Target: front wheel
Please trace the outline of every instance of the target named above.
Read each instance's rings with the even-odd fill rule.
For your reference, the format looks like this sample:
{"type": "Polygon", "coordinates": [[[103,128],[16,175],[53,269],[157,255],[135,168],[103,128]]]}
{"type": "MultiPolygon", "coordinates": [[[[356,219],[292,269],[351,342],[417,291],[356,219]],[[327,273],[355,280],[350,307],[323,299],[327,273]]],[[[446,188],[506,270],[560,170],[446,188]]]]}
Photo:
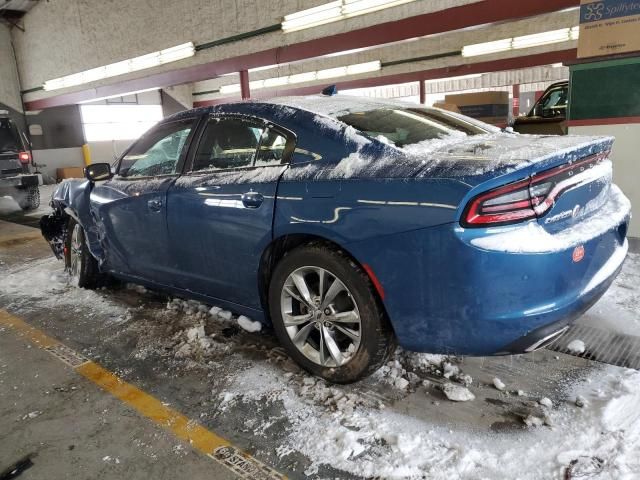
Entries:
{"type": "Polygon", "coordinates": [[[88,250],[85,237],[84,231],[81,225],[72,218],[70,218],[68,226],[64,252],[65,260],[65,269],[69,274],[73,285],[78,287],[91,289],[96,288],[101,285],[103,276],[99,271],[98,263],[88,250]]]}
{"type": "Polygon", "coordinates": [[[286,255],[275,268],[269,290],[269,306],[275,332],[291,357],[310,373],[336,383],[351,383],[371,374],[387,360],[395,345],[393,333],[382,307],[365,272],[340,250],[322,245],[308,245],[296,249],[286,255]]]}

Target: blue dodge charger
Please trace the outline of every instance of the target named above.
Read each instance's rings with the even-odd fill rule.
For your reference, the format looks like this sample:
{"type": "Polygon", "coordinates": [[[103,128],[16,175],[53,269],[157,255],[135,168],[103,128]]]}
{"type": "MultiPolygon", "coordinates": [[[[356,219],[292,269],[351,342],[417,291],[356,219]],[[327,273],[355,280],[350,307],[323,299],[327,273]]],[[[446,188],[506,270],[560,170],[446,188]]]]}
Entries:
{"type": "Polygon", "coordinates": [[[42,232],[78,287],[93,288],[110,276],[222,306],[271,325],[291,357],[310,372],[333,382],[351,382],[370,374],[386,360],[396,344],[413,351],[467,355],[492,355],[530,352],[556,339],[570,324],[602,296],[619,271],[626,256],[630,202],[612,182],[611,138],[528,136],[510,133],[455,113],[415,105],[338,95],[282,98],[266,102],[244,102],[190,110],[165,119],[133,144],[114,165],[97,163],[85,168],[86,179],[62,182],[53,195],[54,213],[41,219],[42,232]]]}

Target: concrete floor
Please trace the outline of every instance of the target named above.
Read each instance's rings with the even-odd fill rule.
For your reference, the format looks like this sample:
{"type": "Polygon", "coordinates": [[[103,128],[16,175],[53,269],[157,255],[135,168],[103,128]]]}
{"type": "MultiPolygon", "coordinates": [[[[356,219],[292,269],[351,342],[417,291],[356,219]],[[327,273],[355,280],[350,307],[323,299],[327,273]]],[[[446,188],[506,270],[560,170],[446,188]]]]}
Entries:
{"type": "MultiPolygon", "coordinates": [[[[289,478],[359,478],[325,464],[319,466],[286,441],[294,423],[286,395],[275,396],[272,391],[287,389],[299,404],[313,405],[318,402],[318,393],[327,391],[288,360],[271,333],[249,334],[228,323],[211,322],[195,312],[167,309],[167,297],[126,285],[93,292],[71,289],[60,281],[61,262],[56,262],[36,229],[0,221],[0,308],[29,323],[217,434],[289,478]],[[202,322],[213,346],[184,353],[184,332],[202,322]]],[[[0,473],[25,457],[33,463],[19,478],[234,478],[234,474],[118,400],[7,328],[0,327],[0,473]]],[[[348,408],[385,408],[387,412],[430,423],[434,428],[491,433],[505,438],[524,429],[523,418],[540,413],[536,398],[549,397],[556,406],[567,400],[566,386],[603,367],[588,360],[542,350],[526,356],[458,359],[457,365],[473,378],[472,388],[477,400],[467,403],[449,402],[438,387],[446,380],[434,369],[415,367],[415,359],[400,353],[397,358],[402,367],[414,371],[415,381],[407,389],[390,388],[388,373],[377,374],[355,385],[331,388],[331,394],[321,396],[328,413],[341,408],[337,397],[355,398],[348,408]],[[497,376],[506,384],[506,392],[497,390],[491,382],[497,376]]]]}

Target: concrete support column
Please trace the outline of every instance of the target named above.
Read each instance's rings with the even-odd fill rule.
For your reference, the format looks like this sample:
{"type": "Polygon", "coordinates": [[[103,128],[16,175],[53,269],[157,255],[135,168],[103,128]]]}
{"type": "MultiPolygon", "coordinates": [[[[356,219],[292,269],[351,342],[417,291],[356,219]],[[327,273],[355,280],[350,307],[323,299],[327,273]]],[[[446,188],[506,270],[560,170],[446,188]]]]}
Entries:
{"type": "Polygon", "coordinates": [[[512,111],[513,117],[515,117],[519,116],[520,104],[520,85],[513,85],[512,88],[512,111]]]}
{"type": "Polygon", "coordinates": [[[426,102],[426,90],[425,81],[420,79],[419,84],[419,100],[420,104],[424,105],[426,102]]]}
{"type": "Polygon", "coordinates": [[[246,100],[250,99],[250,94],[249,79],[248,70],[242,70],[239,72],[240,76],[241,96],[242,100],[246,100]]]}

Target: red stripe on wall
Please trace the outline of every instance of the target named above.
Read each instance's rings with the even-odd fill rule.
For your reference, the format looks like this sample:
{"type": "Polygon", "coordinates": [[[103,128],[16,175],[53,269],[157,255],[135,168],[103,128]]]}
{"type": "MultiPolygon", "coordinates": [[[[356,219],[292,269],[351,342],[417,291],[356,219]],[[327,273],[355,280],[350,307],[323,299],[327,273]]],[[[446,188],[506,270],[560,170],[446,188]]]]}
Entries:
{"type": "Polygon", "coordinates": [[[633,116],[631,117],[618,117],[608,118],[594,119],[572,120],[568,120],[568,127],[591,126],[607,125],[628,124],[640,124],[640,116],[633,116]]]}

